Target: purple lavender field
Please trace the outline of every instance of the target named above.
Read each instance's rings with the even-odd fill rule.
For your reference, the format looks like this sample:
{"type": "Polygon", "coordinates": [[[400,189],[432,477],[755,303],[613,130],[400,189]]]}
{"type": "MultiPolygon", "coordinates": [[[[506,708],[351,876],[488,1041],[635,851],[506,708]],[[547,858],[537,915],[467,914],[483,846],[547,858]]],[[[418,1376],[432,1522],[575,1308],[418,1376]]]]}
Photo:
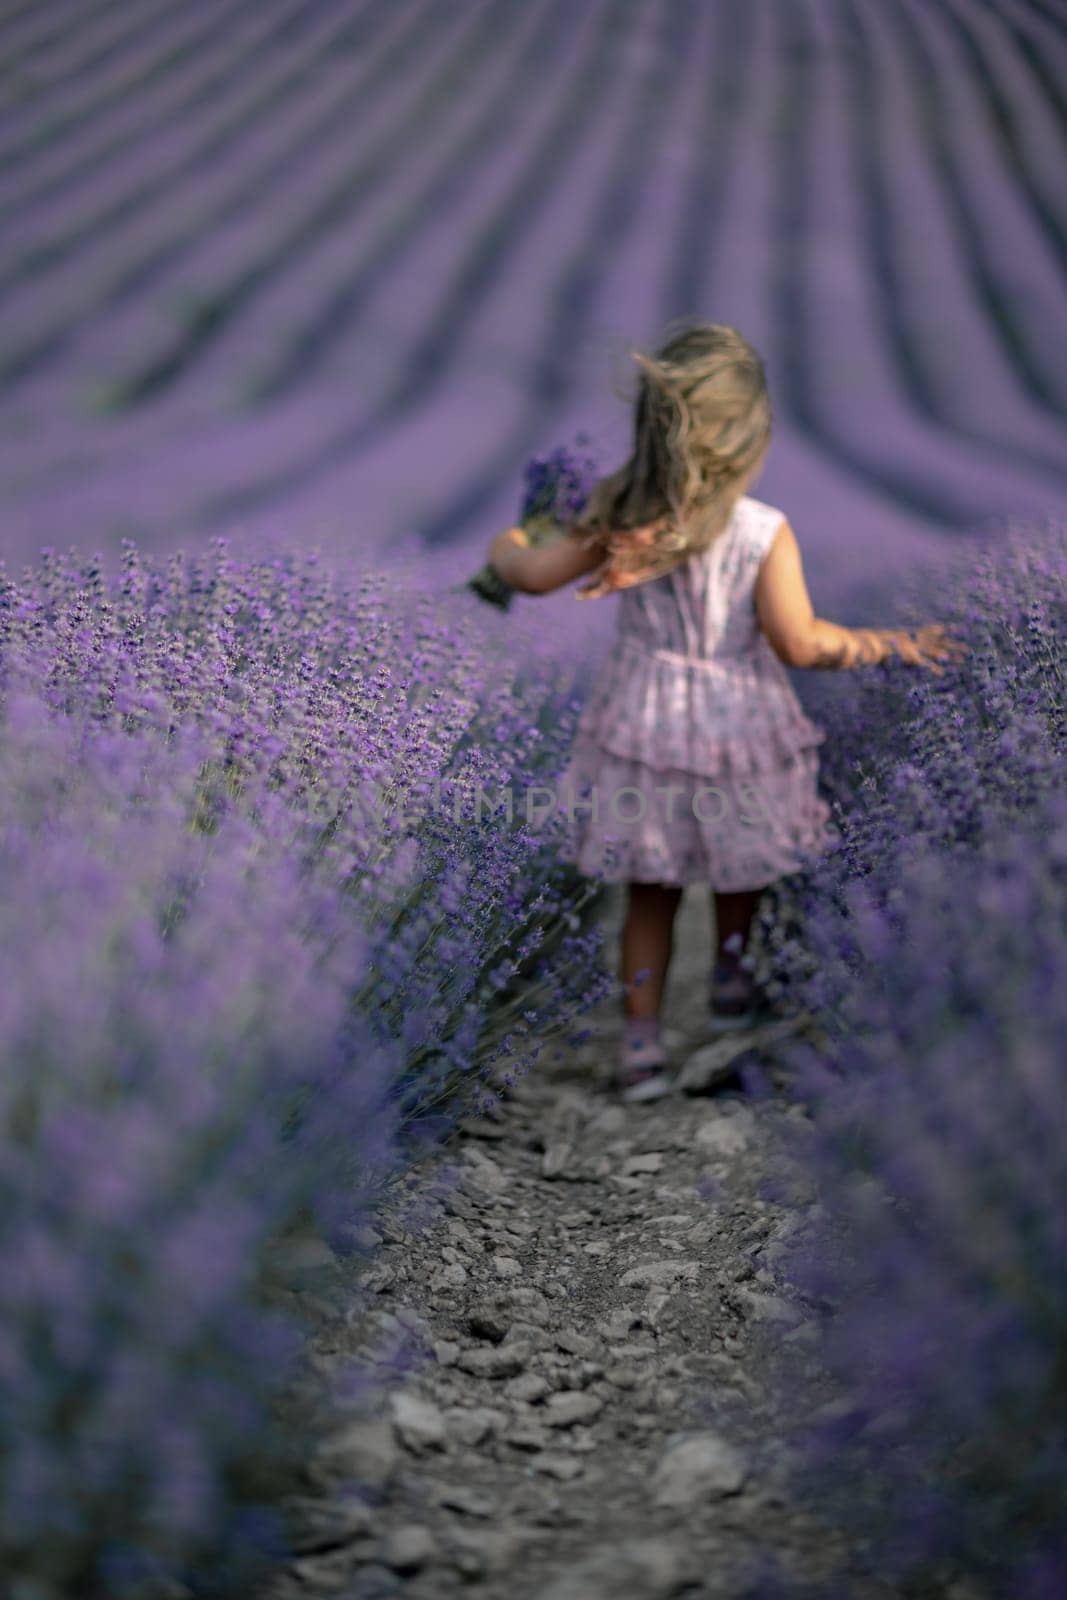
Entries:
{"type": "Polygon", "coordinates": [[[52,4],[7,7],[1,20],[0,207],[7,239],[0,271],[0,555],[28,559],[44,544],[115,551],[123,534],[159,552],[222,532],[240,549],[316,544],[332,554],[455,566],[513,518],[518,473],[529,455],[585,426],[608,465],[626,448],[628,419],[610,386],[627,375],[626,344],[653,342],[666,318],[693,314],[736,324],[766,355],[779,425],[761,494],[790,511],[824,607],[1001,516],[1066,510],[1062,139],[1066,42],[1058,8],[1035,0],[755,0],[750,4],[464,0],[459,4],[256,0],[256,4],[52,4]]]}
{"type": "Polygon", "coordinates": [[[952,623],[971,654],[942,679],[918,679],[898,663],[826,685],[827,785],[840,807],[846,848],[775,903],[764,956],[779,983],[819,1015],[821,1047],[796,1056],[797,1095],[815,1108],[799,1149],[823,1208],[781,1256],[780,1290],[820,1317],[822,1365],[844,1397],[824,1438],[799,1429],[833,1522],[914,1600],[1055,1600],[1066,1576],[1063,994],[1067,993],[1064,596],[1067,495],[1064,229],[1067,14],[1052,0],[285,0],[13,0],[0,7],[0,1400],[0,1570],[14,1600],[133,1600],[238,1593],[290,1546],[280,1507],[331,1421],[277,1409],[307,1350],[306,1285],[286,1262],[327,1250],[360,1278],[382,1193],[489,1081],[512,1088],[531,1059],[608,993],[595,890],[560,869],[551,832],[469,815],[476,792],[550,782],[563,759],[591,650],[614,613],[561,595],[500,617],[448,587],[480,565],[490,536],[517,519],[524,467],[582,433],[605,471],[629,452],[629,355],[682,315],[735,324],[766,356],[777,434],[757,495],[788,511],[821,613],[888,623],[908,604],[952,623]]]}

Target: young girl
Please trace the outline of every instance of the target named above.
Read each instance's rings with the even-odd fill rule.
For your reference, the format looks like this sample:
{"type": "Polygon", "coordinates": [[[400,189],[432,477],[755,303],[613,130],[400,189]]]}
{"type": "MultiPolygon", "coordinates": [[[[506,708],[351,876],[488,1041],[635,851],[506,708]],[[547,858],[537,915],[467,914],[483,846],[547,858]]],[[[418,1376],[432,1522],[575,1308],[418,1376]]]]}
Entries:
{"type": "Polygon", "coordinates": [[[849,668],[891,655],[934,669],[961,648],[936,624],[911,632],[846,628],[814,617],[794,532],[780,511],[746,494],[762,468],[770,440],[771,414],[762,361],[740,334],[725,325],[686,323],[650,358],[632,351],[641,373],[635,407],[633,456],[621,469],[599,481],[582,512],[557,542],[534,550],[517,527],[497,536],[488,557],[501,579],[523,593],[545,594],[599,569],[577,596],[586,600],[620,591],[615,638],[583,708],[563,787],[572,828],[569,857],[585,872],[628,884],[622,945],[624,1036],[615,1080],[627,1099],[651,1099],[668,1087],[659,1019],[676,913],[684,885],[704,884],[713,892],[717,949],[710,1006],[713,1029],[745,1026],[758,1015],[763,1001],[741,960],[761,893],[777,879],[798,869],[802,853],[823,851],[835,838],[827,804],[817,794],[817,746],[825,735],[805,716],[784,667],[849,668]]]}

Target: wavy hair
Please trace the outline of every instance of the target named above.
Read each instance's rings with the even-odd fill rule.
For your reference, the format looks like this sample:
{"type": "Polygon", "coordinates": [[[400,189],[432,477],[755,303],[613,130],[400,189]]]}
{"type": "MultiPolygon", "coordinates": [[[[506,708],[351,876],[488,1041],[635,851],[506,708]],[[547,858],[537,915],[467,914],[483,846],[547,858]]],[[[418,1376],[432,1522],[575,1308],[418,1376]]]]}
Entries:
{"type": "Polygon", "coordinates": [[[578,592],[579,598],[594,598],[670,570],[693,554],[705,550],[727,526],[736,501],[761,464],[770,442],[772,417],[763,362],[753,347],[731,326],[685,320],[652,356],[630,349],[640,371],[634,403],[634,452],[622,467],[597,481],[582,511],[568,526],[570,536],[607,545],[606,563],[578,592]]]}

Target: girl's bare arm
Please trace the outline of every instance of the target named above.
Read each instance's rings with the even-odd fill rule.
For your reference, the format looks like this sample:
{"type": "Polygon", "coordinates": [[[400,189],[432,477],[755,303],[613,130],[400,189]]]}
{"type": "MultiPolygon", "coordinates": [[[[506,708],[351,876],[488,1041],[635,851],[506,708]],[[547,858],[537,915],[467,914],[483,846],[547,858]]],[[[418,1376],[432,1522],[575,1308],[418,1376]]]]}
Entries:
{"type": "Polygon", "coordinates": [[[605,552],[599,541],[588,542],[564,535],[548,544],[532,548],[522,528],[512,527],[499,534],[490,547],[488,559],[498,576],[507,584],[522,593],[543,594],[559,589],[600,566],[604,560],[605,552]]]}
{"type": "Polygon", "coordinates": [[[848,668],[879,661],[895,653],[910,664],[928,666],[933,672],[942,672],[938,662],[956,657],[965,648],[960,642],[945,638],[943,625],[929,624],[912,631],[846,627],[816,617],[807,590],[799,548],[792,528],[784,518],[757,575],[755,598],[760,625],[775,652],[786,665],[799,668],[848,668]]]}

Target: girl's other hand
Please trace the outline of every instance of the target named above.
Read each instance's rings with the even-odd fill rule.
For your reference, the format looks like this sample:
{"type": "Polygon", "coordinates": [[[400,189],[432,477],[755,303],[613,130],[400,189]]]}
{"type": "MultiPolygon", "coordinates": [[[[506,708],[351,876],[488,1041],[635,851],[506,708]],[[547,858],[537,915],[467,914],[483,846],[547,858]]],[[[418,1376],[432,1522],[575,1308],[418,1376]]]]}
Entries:
{"type": "Polygon", "coordinates": [[[943,670],[941,662],[958,660],[967,652],[967,646],[961,641],[947,637],[943,624],[926,624],[913,631],[880,630],[882,636],[899,657],[910,664],[926,667],[939,675],[943,670]]]}
{"type": "Polygon", "coordinates": [[[669,519],[664,516],[653,522],[630,529],[611,531],[603,537],[604,563],[599,574],[579,591],[580,598],[595,598],[610,594],[661,575],[678,564],[676,552],[663,552],[657,548],[657,534],[669,519]]]}

